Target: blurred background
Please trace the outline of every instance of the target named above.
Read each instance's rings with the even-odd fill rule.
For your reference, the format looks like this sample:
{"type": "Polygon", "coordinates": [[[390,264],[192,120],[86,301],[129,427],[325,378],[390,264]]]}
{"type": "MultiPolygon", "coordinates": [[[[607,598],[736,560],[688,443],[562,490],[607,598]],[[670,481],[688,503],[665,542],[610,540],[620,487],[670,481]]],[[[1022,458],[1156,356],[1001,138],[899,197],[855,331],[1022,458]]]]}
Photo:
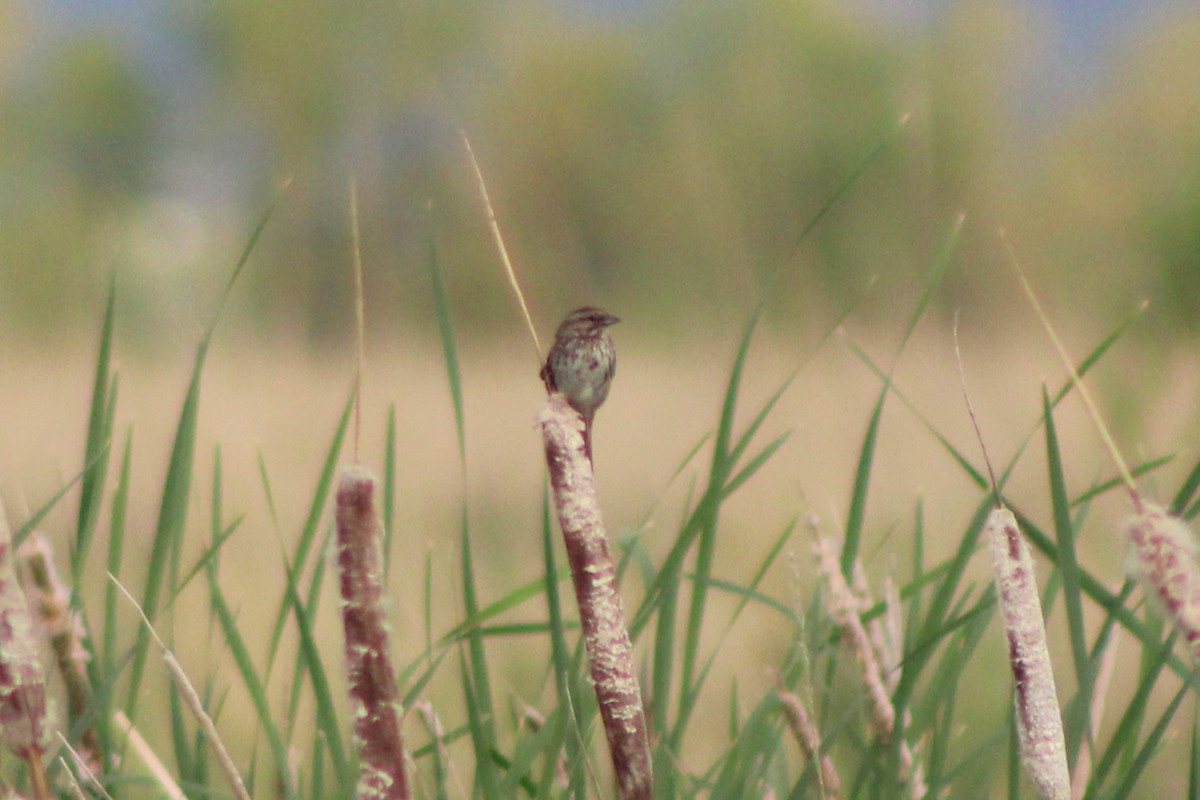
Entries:
{"type": "Polygon", "coordinates": [[[744,315],[768,273],[784,274],[771,313],[794,328],[823,319],[874,280],[856,308],[863,321],[900,317],[950,219],[962,210],[971,222],[958,269],[937,301],[991,326],[1009,318],[996,285],[1008,286],[993,234],[1003,224],[1045,291],[1070,287],[1058,314],[1102,320],[1148,297],[1155,330],[1191,338],[1200,326],[1200,72],[1200,11],[1186,2],[1100,3],[901,0],[711,3],[614,0],[473,4],[430,2],[311,2],[295,9],[240,2],[156,3],[145,0],[1,0],[0,5],[0,309],[5,329],[48,339],[93,322],[97,301],[115,273],[128,343],[151,347],[167,328],[206,322],[216,290],[269,198],[286,178],[292,186],[259,247],[232,326],[250,336],[319,344],[348,336],[348,183],[358,179],[373,324],[428,328],[427,254],[431,238],[439,248],[454,306],[465,322],[501,337],[520,337],[457,136],[461,128],[473,138],[516,264],[545,325],[582,300],[602,301],[678,340],[744,315]],[[829,216],[799,245],[801,231],[874,146],[884,148],[829,216]]]}
{"type": "MultiPolygon", "coordinates": [[[[270,472],[286,541],[298,526],[354,372],[349,182],[357,179],[368,328],[363,460],[379,469],[386,407],[395,404],[400,468],[399,552],[433,552],[436,575],[453,573],[460,498],[466,493],[495,592],[540,574],[536,536],[543,468],[533,422],[541,397],[536,358],[501,269],[458,132],[469,133],[545,347],[559,319],[573,306],[596,303],[619,315],[620,374],[597,423],[597,463],[612,528],[662,550],[703,457],[669,490],[680,460],[716,421],[724,383],[746,318],[767,297],[740,410],[747,419],[794,368],[801,375],[763,432],[796,431],[788,445],[729,505],[726,567],[749,574],[736,557],[760,552],[799,510],[814,508],[836,526],[849,496],[855,458],[880,383],[829,331],[844,314],[847,334],[889,368],[925,277],[960,213],[967,215],[949,273],[897,367],[896,380],[922,414],[972,458],[978,452],[962,404],[949,329],[958,310],[967,372],[994,459],[1007,459],[1038,420],[1042,382],[1057,388],[1064,374],[1016,285],[997,231],[1002,227],[1078,357],[1149,300],[1149,309],[1090,379],[1131,458],[1182,452],[1156,485],[1172,492],[1197,453],[1200,380],[1200,10],[1188,1],[916,0],[685,2],[678,0],[531,0],[497,4],[432,1],[155,3],[151,0],[0,0],[0,428],[0,487],[18,520],[79,470],[95,342],[110,280],[117,286],[118,431],[133,431],[136,521],[149,531],[194,348],[259,217],[290,180],[223,314],[204,377],[198,474],[208,474],[218,444],[223,450],[232,514],[248,510],[244,547],[276,546],[259,479],[259,458],[270,472]],[[433,251],[443,274],[462,362],[467,426],[467,478],[460,470],[428,273],[433,251]]],[[[921,498],[931,537],[954,541],[979,495],[911,413],[894,402],[885,417],[868,519],[874,571],[892,572],[921,498]]],[[[1089,422],[1069,403],[1060,426],[1078,488],[1112,471],[1089,422]]],[[[1033,447],[1009,486],[1033,513],[1047,508],[1044,461],[1033,447]]],[[[1094,532],[1096,567],[1120,580],[1123,550],[1112,536],[1118,501],[1094,532]]],[[[261,581],[261,556],[222,565],[232,580],[261,581]]],[[[771,578],[780,597],[811,580],[784,572],[771,578]]],[[[46,523],[65,538],[70,512],[46,523]]],[[[745,653],[783,647],[753,638],[745,653]]],[[[200,479],[194,496],[202,509],[210,488],[200,479]]],[[[441,629],[458,620],[449,599],[441,629]]],[[[420,612],[400,598],[397,616],[420,612]]]]}

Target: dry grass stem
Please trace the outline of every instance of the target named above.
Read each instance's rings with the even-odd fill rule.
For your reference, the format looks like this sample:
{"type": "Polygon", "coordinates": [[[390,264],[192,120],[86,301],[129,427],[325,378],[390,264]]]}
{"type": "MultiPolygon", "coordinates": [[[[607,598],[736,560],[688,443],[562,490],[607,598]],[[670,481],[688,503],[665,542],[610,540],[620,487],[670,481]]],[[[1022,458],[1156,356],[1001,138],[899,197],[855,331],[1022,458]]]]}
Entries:
{"type": "Polygon", "coordinates": [[[382,602],[382,525],[375,508],[375,480],[369,471],[356,465],[341,469],[336,499],[337,562],[342,603],[341,613],[343,626],[346,668],[354,729],[354,739],[359,754],[360,768],[357,796],[360,800],[374,799],[405,800],[409,795],[401,730],[402,708],[389,648],[388,628],[382,602]]]}
{"type": "Polygon", "coordinates": [[[641,800],[652,796],[652,769],[645,717],[632,649],[617,588],[615,567],[609,552],[591,465],[586,454],[582,419],[560,394],[553,394],[539,417],[555,504],[569,560],[592,677],[622,800],[641,800]]]}
{"type": "MultiPolygon", "coordinates": [[[[90,765],[83,759],[81,755],[61,733],[58,733],[58,739],[64,750],[70,754],[77,770],[83,774],[88,784],[94,792],[108,800],[112,800],[111,796],[100,782],[90,765]]],[[[68,768],[63,771],[71,775],[74,784],[78,786],[78,781],[75,777],[74,772],[68,768]]],[[[66,760],[60,757],[60,762],[67,768],[66,760]]]]}
{"type": "Polygon", "coordinates": [[[836,800],[841,794],[840,780],[831,758],[820,750],[821,738],[817,727],[798,696],[781,688],[776,689],[776,695],[784,712],[791,732],[807,758],[816,759],[818,767],[817,773],[820,789],[820,795],[823,800],[836,800]]]}
{"type": "Polygon", "coordinates": [[[1133,549],[1136,571],[1146,593],[1156,598],[1190,647],[1194,658],[1200,659],[1200,568],[1195,541],[1187,524],[1161,507],[1145,502],[1135,486],[1130,472],[1092,398],[1018,264],[1010,246],[1010,258],[1027,296],[1068,370],[1073,383],[1079,391],[1100,434],[1128,489],[1135,515],[1123,527],[1133,549]]]}
{"type": "Polygon", "coordinates": [[[1092,689],[1092,697],[1089,713],[1089,726],[1087,738],[1080,747],[1071,776],[1072,800],[1081,800],[1085,796],[1088,782],[1091,776],[1092,768],[1093,749],[1103,715],[1116,661],[1119,639],[1113,636],[1102,654],[1092,689]]]}
{"type": "Polygon", "coordinates": [[[33,795],[40,800],[49,797],[42,758],[50,739],[45,681],[38,653],[39,641],[26,596],[18,580],[13,559],[13,544],[4,509],[0,504],[0,735],[9,751],[28,764],[33,795]]]}
{"type": "MultiPolygon", "coordinates": [[[[35,532],[20,546],[18,554],[26,581],[26,590],[37,620],[49,639],[66,692],[69,724],[73,725],[87,714],[91,704],[92,688],[87,671],[89,655],[83,644],[84,630],[79,615],[70,608],[70,593],[61,580],[54,565],[50,545],[44,536],[35,532]]],[[[88,725],[80,735],[80,756],[93,771],[101,771],[99,747],[94,727],[88,725]]]]}
{"type": "MultiPolygon", "coordinates": [[[[832,539],[819,534],[819,523],[815,516],[810,516],[807,521],[815,539],[813,550],[817,560],[817,569],[825,589],[830,616],[859,663],[862,683],[866,691],[872,726],[877,736],[884,741],[897,740],[900,766],[909,797],[915,800],[927,796],[928,787],[924,780],[923,766],[917,761],[913,749],[904,738],[903,730],[908,721],[907,714],[897,727],[896,713],[880,663],[880,657],[861,618],[861,598],[846,580],[840,569],[838,549],[832,539]]],[[[862,569],[857,563],[854,570],[862,569]]]]}
{"type": "Polygon", "coordinates": [[[1039,302],[1035,292],[1021,269],[1016,255],[1002,228],[1000,235],[1009,256],[1010,262],[1018,277],[1023,290],[1052,342],[1059,356],[1068,370],[1071,378],[1096,426],[1126,486],[1133,497],[1135,506],[1138,504],[1138,495],[1131,473],[1106,426],[1104,425],[1097,406],[1075,367],[1065,347],[1039,302]]]}
{"type": "Polygon", "coordinates": [[[540,367],[544,360],[535,327],[506,248],[484,178],[469,139],[464,130],[459,133],[469,159],[486,214],[489,228],[505,269],[507,277],[517,299],[534,345],[537,362],[540,367]]]}
{"type": "Polygon", "coordinates": [[[360,237],[357,186],[356,181],[352,179],[350,187],[350,198],[353,270],[354,275],[356,342],[357,357],[355,387],[353,458],[357,463],[360,453],[362,385],[365,369],[365,321],[363,271],[360,237]]]}
{"type": "Polygon", "coordinates": [[[118,731],[125,735],[127,742],[139,756],[165,795],[171,800],[188,800],[185,795],[168,770],[145,739],[125,714],[119,709],[113,713],[113,720],[118,731]]]}
{"type": "Polygon", "coordinates": [[[449,750],[446,746],[446,735],[444,727],[432,704],[425,700],[418,700],[413,702],[411,708],[423,722],[427,730],[433,739],[433,744],[437,749],[442,769],[455,786],[459,797],[467,797],[468,795],[458,771],[455,767],[449,750]]]}
{"type": "Polygon", "coordinates": [[[199,724],[212,751],[236,796],[241,800],[251,800],[239,772],[224,744],[211,717],[204,708],[202,701],[185,671],[172,652],[158,635],[151,622],[135,599],[117,579],[110,572],[109,577],[128,600],[136,608],[152,638],[162,653],[163,660],[184,702],[199,724]]]}
{"type": "Polygon", "coordinates": [[[895,711],[883,681],[879,662],[869,636],[859,614],[859,600],[843,576],[839,566],[837,549],[832,539],[818,534],[814,547],[818,571],[825,587],[831,617],[858,661],[862,682],[868,693],[870,714],[875,733],[883,739],[890,739],[895,728],[895,711]]]}

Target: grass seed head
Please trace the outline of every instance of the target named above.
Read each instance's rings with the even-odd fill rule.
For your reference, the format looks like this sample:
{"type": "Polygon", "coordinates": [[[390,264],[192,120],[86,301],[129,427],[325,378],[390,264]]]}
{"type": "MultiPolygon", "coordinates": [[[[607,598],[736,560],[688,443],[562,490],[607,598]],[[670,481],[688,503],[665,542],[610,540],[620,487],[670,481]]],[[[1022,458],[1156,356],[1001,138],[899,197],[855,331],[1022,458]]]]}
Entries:
{"type": "Polygon", "coordinates": [[[1146,593],[1154,597],[1188,643],[1195,657],[1200,660],[1200,566],[1197,562],[1197,547],[1192,532],[1184,521],[1168,513],[1165,508],[1144,502],[1139,511],[1125,523],[1125,531],[1132,545],[1133,567],[1146,593]]]}
{"type": "Polygon", "coordinates": [[[1030,549],[1021,534],[1014,515],[1006,507],[997,507],[990,513],[985,526],[992,556],[996,591],[1008,639],[1010,664],[1014,681],[1014,697],[1022,763],[1042,797],[1065,800],[1070,797],[1070,784],[1062,723],[1047,642],[1043,616],[1030,549]]]}
{"type": "Polygon", "coordinates": [[[50,733],[48,720],[45,681],[38,654],[39,640],[25,594],[19,583],[13,561],[13,544],[2,506],[0,506],[0,734],[6,747],[17,757],[27,761],[38,760],[49,744],[50,733]]]}

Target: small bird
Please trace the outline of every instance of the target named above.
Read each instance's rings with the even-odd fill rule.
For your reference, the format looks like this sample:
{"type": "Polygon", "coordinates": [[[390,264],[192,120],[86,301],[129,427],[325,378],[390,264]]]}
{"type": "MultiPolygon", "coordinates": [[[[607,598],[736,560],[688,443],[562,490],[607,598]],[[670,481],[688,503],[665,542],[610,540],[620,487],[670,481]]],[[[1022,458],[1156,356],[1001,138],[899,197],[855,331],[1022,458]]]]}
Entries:
{"type": "Polygon", "coordinates": [[[548,392],[560,392],[585,421],[584,443],[587,459],[592,460],[591,432],[594,415],[606,399],[616,367],[615,343],[605,329],[619,322],[618,318],[598,308],[589,306],[579,308],[571,312],[557,329],[554,343],[540,374],[548,392]]]}

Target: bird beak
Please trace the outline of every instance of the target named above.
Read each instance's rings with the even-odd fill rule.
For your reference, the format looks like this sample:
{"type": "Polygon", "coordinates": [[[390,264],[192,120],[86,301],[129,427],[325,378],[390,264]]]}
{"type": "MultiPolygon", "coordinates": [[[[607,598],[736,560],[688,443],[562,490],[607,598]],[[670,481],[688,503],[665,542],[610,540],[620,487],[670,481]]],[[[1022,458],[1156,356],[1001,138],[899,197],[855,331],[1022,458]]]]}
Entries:
{"type": "Polygon", "coordinates": [[[605,314],[601,324],[604,328],[621,322],[620,318],[610,314],[605,314]]]}

